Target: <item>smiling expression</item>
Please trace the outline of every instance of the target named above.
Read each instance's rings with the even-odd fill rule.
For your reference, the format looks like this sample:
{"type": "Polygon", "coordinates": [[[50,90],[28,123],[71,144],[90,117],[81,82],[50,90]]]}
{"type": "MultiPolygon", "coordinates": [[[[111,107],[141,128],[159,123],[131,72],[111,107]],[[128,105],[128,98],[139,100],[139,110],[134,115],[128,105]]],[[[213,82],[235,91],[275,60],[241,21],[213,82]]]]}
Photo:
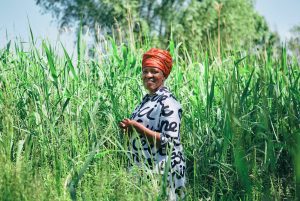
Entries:
{"type": "Polygon", "coordinates": [[[163,86],[165,78],[162,71],[158,68],[154,67],[144,67],[142,71],[142,78],[144,86],[151,94],[155,93],[161,86],[163,86]]]}

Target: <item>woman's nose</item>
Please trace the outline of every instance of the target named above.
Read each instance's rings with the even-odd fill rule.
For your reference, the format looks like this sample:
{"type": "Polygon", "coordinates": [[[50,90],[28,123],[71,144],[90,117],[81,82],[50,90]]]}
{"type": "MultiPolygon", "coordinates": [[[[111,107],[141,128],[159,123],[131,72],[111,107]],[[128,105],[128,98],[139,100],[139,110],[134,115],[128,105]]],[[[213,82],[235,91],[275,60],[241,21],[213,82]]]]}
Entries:
{"type": "Polygon", "coordinates": [[[148,78],[153,76],[154,75],[150,72],[147,72],[147,74],[146,72],[144,76],[148,78]]]}

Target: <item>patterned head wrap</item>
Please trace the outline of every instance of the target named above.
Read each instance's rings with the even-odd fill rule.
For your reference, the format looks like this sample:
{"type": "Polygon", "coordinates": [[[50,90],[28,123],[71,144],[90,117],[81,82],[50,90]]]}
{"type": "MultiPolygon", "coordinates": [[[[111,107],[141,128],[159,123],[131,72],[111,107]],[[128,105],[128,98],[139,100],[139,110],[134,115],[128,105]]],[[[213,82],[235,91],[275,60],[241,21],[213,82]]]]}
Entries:
{"type": "Polygon", "coordinates": [[[150,50],[146,52],[143,56],[142,64],[142,68],[147,67],[155,67],[160,69],[163,73],[166,79],[168,77],[171,71],[172,67],[172,58],[169,52],[168,51],[156,48],[151,48],[150,50]]]}

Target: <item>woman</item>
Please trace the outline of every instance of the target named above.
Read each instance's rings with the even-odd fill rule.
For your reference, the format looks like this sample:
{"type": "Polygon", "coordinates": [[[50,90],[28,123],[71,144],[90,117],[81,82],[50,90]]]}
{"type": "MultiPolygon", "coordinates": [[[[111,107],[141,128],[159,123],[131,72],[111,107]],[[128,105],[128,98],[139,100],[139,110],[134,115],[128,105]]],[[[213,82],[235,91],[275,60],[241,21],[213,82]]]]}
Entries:
{"type": "Polygon", "coordinates": [[[183,149],[180,142],[180,125],[182,110],[180,103],[175,98],[169,90],[164,86],[164,82],[168,77],[171,71],[172,65],[172,59],[169,51],[153,48],[152,48],[143,55],[142,66],[142,78],[144,86],[149,92],[143,99],[141,103],[135,109],[130,119],[126,118],[119,123],[120,128],[127,131],[134,129],[139,133],[139,136],[131,135],[130,141],[132,158],[136,165],[145,167],[155,173],[163,174],[166,170],[168,174],[167,178],[169,187],[168,194],[170,200],[175,200],[183,191],[185,183],[185,160],[183,154],[183,149]]]}

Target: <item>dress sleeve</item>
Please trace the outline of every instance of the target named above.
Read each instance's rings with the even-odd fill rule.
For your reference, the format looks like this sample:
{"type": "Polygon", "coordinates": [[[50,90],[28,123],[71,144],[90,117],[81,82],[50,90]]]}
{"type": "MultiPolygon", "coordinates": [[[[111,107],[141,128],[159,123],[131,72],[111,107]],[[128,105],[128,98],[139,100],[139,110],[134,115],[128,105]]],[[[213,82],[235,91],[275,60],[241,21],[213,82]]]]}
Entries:
{"type": "Polygon", "coordinates": [[[160,116],[159,125],[160,137],[161,147],[164,148],[172,146],[176,146],[180,145],[180,130],[181,118],[182,110],[181,106],[176,100],[171,97],[169,97],[169,98],[165,100],[162,106],[162,108],[160,116]]]}

